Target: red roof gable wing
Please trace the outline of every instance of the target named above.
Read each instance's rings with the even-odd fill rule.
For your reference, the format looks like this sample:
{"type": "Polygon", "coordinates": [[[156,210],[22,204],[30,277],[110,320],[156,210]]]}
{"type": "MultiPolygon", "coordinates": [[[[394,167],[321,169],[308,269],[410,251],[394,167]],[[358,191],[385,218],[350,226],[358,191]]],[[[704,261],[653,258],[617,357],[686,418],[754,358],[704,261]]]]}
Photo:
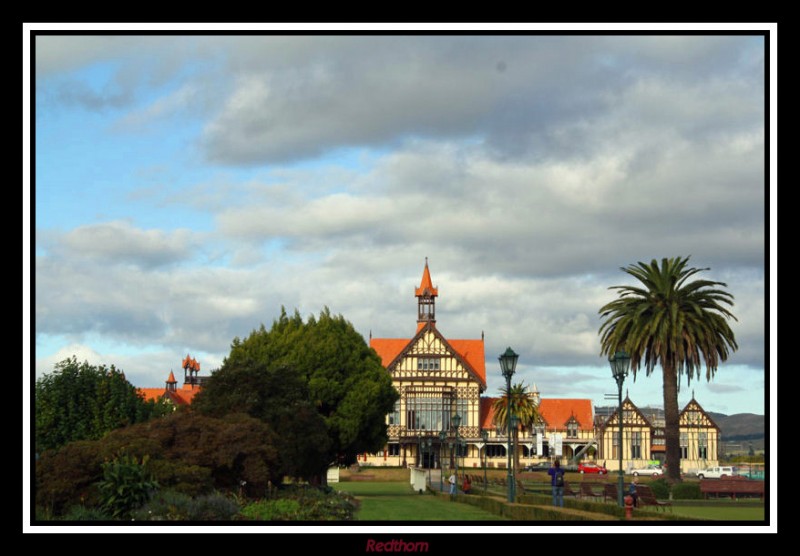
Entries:
{"type": "Polygon", "coordinates": [[[411,340],[399,339],[382,339],[374,338],[370,340],[370,345],[378,354],[381,358],[383,365],[388,369],[394,366],[402,357],[406,356],[415,343],[419,340],[426,331],[430,330],[445,346],[462,365],[467,371],[477,378],[484,389],[486,388],[484,344],[482,340],[446,340],[432,322],[428,322],[419,328],[415,336],[411,340]]]}

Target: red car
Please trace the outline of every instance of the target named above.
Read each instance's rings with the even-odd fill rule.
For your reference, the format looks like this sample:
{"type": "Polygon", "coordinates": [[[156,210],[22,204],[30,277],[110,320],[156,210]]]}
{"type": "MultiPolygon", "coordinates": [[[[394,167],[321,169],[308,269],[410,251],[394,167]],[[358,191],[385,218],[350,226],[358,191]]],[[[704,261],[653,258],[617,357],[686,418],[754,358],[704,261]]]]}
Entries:
{"type": "Polygon", "coordinates": [[[609,472],[606,468],[595,463],[582,463],[578,465],[578,470],[580,474],[589,473],[602,474],[606,474],[609,472]]]}

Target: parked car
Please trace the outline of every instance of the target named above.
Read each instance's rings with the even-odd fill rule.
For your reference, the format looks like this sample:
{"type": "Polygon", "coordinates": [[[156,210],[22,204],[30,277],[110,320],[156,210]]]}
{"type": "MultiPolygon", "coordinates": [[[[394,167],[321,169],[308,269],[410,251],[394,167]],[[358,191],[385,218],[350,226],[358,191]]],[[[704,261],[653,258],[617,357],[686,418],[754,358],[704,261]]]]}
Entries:
{"type": "Polygon", "coordinates": [[[697,476],[699,479],[714,478],[722,478],[735,476],[739,475],[737,466],[717,466],[698,471],[697,476]]]}
{"type": "Polygon", "coordinates": [[[578,466],[578,472],[582,474],[586,473],[603,474],[607,474],[608,470],[603,466],[599,465],[595,463],[580,463],[578,466]]]}
{"type": "Polygon", "coordinates": [[[549,462],[543,461],[545,462],[541,462],[530,464],[525,466],[524,471],[544,471],[548,470],[550,466],[549,462]]]}
{"type": "Polygon", "coordinates": [[[634,476],[648,476],[657,477],[663,475],[664,471],[662,467],[654,464],[650,464],[644,467],[636,468],[631,469],[628,473],[634,476]]]}

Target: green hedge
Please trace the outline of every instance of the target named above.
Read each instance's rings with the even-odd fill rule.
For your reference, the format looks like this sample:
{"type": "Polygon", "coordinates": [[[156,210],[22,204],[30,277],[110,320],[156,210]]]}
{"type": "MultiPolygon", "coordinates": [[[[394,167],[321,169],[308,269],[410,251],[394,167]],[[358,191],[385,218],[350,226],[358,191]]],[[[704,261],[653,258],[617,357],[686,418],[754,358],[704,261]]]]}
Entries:
{"type": "MultiPolygon", "coordinates": [[[[518,496],[516,504],[508,504],[505,499],[484,496],[460,495],[458,501],[477,506],[485,510],[510,519],[520,521],[542,520],[547,521],[618,521],[625,520],[625,510],[615,504],[569,498],[564,498],[564,508],[557,508],[552,506],[552,497],[548,495],[527,494],[518,496]]],[[[634,519],[648,519],[674,521],[693,521],[693,519],[668,513],[662,511],[638,508],[634,510],[634,519]]]]}
{"type": "Polygon", "coordinates": [[[673,500],[697,500],[703,498],[700,488],[699,483],[694,483],[684,482],[682,483],[677,483],[673,485],[671,491],[673,500]]]}
{"type": "MultiPolygon", "coordinates": [[[[470,495],[464,496],[458,496],[458,501],[470,504],[500,516],[517,521],[532,521],[536,520],[555,521],[613,521],[620,518],[600,513],[592,513],[579,509],[568,507],[566,503],[564,508],[557,508],[550,505],[532,505],[521,500],[519,504],[509,504],[505,501],[497,498],[470,495]]],[[[542,499],[547,497],[532,495],[526,495],[520,498],[534,497],[542,499]]],[[[551,499],[546,502],[551,504],[551,499]]]]}

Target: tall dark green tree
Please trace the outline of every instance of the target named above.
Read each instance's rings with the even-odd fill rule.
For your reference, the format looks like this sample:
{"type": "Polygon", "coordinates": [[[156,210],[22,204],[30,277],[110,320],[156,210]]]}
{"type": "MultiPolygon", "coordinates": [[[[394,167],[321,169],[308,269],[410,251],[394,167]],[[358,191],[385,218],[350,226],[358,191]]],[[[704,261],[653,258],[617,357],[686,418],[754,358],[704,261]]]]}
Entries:
{"type": "Polygon", "coordinates": [[[144,421],[166,410],[157,403],[145,401],[139,394],[136,388],[126,380],[123,372],[112,366],[93,366],[87,362],[79,363],[74,356],[56,364],[54,372],[38,378],[35,385],[35,444],[37,452],[58,447],[75,440],[97,440],[112,429],[144,421]]]}
{"type": "Polygon", "coordinates": [[[688,385],[693,378],[701,378],[703,363],[707,380],[712,380],[720,362],[726,361],[730,353],[738,349],[734,334],[728,324],[728,319],[737,320],[728,308],[733,306],[733,295],[723,289],[728,285],[722,282],[705,280],[690,280],[697,274],[711,269],[688,267],[689,257],[662,258],[660,266],[654,258],[649,265],[642,262],[620,269],[640,282],[642,286],[614,286],[609,288],[618,292],[620,297],[600,308],[599,313],[604,321],[599,330],[601,338],[601,355],[610,356],[622,349],[631,355],[631,369],[635,379],[637,371],[643,367],[648,377],[660,366],[662,371],[667,469],[668,478],[675,481],[680,481],[679,409],[678,396],[680,379],[685,373],[688,385]]]}
{"type": "Polygon", "coordinates": [[[344,317],[331,315],[327,307],[316,319],[313,315],[304,322],[297,311],[290,318],[284,310],[269,330],[262,326],[243,340],[235,338],[229,355],[193,401],[194,408],[218,416],[230,411],[242,411],[266,421],[281,435],[284,448],[291,451],[295,459],[303,459],[303,470],[296,470],[298,476],[324,482],[326,468],[335,462],[352,463],[358,453],[374,452],[383,447],[387,440],[386,416],[392,409],[398,395],[378,356],[344,317]]]}

